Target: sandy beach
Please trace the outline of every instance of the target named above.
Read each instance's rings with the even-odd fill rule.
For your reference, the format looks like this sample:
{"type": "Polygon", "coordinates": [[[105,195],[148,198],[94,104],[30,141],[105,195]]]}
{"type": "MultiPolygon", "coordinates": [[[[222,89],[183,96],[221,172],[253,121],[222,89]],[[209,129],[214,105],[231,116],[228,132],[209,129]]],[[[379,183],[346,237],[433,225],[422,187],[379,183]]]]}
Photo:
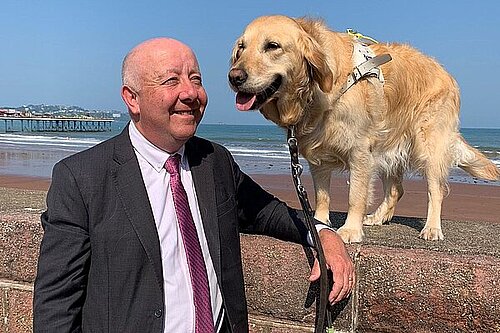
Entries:
{"type": "MultiPolygon", "coordinates": [[[[459,183],[449,183],[449,195],[444,199],[442,209],[442,219],[447,220],[478,221],[500,223],[500,186],[495,186],[459,183]]],[[[426,183],[421,180],[405,180],[403,184],[405,192],[396,209],[396,216],[425,218],[427,211],[427,190],[426,183]]],[[[265,188],[288,203],[295,207],[299,205],[293,186],[291,176],[259,176],[252,177],[265,188]]],[[[337,177],[332,177],[331,191],[332,199],[330,210],[340,212],[346,212],[348,207],[348,191],[347,178],[337,177]]],[[[304,177],[303,182],[306,187],[311,203],[314,208],[314,195],[311,177],[304,177]]],[[[371,208],[374,209],[381,200],[382,196],[382,184],[376,183],[373,204],[371,208]]]]}
{"type": "MultiPolygon", "coordinates": [[[[449,194],[443,201],[442,220],[479,221],[489,223],[500,223],[500,186],[494,186],[473,184],[449,183],[449,194]]],[[[50,185],[50,178],[31,177],[10,175],[0,175],[0,193],[1,211],[8,207],[10,202],[16,201],[12,196],[19,195],[23,196],[30,195],[25,190],[46,191],[50,185]],[[2,191],[2,188],[9,188],[9,191],[2,191]],[[20,189],[15,191],[11,189],[20,189]]],[[[406,180],[403,184],[405,192],[396,209],[396,216],[425,218],[427,210],[427,192],[425,182],[420,180],[406,180]]],[[[253,175],[252,177],[263,187],[293,207],[299,208],[299,203],[296,196],[291,177],[287,175],[253,175]]],[[[347,206],[348,192],[347,177],[332,177],[331,191],[332,197],[331,210],[337,212],[347,212],[347,206]]],[[[311,204],[314,208],[314,193],[310,176],[304,175],[302,180],[307,190],[311,204]]],[[[381,199],[381,184],[376,184],[374,203],[373,208],[381,199]]],[[[23,198],[25,202],[29,198],[23,198]]]]}

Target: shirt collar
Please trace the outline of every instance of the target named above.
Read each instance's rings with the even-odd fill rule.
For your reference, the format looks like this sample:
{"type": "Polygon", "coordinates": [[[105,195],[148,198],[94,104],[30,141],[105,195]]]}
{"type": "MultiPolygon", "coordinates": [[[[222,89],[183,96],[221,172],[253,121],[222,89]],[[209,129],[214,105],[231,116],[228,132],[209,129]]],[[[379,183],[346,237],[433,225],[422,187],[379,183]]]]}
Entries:
{"type": "Polygon", "coordinates": [[[185,153],[184,155],[185,147],[184,145],[176,152],[172,154],[160,149],[145,138],[139,131],[132,121],[129,124],[129,133],[131,142],[133,147],[136,152],[144,158],[151,166],[153,168],[158,172],[162,171],[165,163],[170,156],[174,154],[178,154],[181,155],[181,166],[186,169],[185,153]]]}

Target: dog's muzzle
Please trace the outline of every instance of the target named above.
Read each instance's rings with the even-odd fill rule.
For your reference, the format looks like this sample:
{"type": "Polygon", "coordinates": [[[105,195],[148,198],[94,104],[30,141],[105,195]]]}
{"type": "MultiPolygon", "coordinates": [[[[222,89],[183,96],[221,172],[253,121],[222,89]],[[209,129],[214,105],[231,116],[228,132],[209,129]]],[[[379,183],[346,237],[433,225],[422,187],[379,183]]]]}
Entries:
{"type": "Polygon", "coordinates": [[[228,79],[233,89],[236,93],[236,108],[241,111],[255,110],[258,109],[266,103],[277,92],[281,85],[282,81],[281,75],[275,75],[274,79],[270,85],[261,91],[250,90],[245,87],[245,83],[247,82],[248,76],[247,72],[241,69],[232,68],[229,72],[228,79]]]}
{"type": "Polygon", "coordinates": [[[231,69],[228,75],[228,79],[231,85],[236,89],[246,82],[248,75],[244,70],[240,69],[231,69]]]}

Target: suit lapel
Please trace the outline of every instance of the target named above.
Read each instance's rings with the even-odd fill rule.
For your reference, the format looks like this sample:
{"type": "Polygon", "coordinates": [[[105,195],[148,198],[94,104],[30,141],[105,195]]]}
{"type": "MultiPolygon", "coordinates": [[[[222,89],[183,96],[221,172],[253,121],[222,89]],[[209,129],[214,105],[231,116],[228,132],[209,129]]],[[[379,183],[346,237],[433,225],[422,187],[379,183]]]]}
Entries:
{"type": "Polygon", "coordinates": [[[219,281],[221,281],[220,241],[219,232],[219,225],[216,212],[217,210],[215,196],[215,192],[213,166],[212,160],[207,151],[201,151],[199,145],[194,144],[192,139],[186,145],[186,151],[195,188],[202,219],[204,230],[213,264],[219,281]]]}
{"type": "Polygon", "coordinates": [[[114,181],[117,193],[123,205],[123,208],[132,225],[150,261],[152,262],[156,277],[160,287],[163,293],[163,278],[159,239],[154,219],[138,162],[132,147],[128,133],[128,127],[126,127],[116,140],[114,157],[115,165],[113,172],[114,181]]]}

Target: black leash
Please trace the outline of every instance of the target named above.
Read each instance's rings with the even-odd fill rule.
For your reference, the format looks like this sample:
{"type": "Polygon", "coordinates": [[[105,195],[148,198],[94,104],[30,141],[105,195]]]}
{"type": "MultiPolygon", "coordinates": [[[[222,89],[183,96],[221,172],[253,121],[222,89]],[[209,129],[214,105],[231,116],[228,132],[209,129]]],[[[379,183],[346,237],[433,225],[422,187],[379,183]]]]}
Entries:
{"type": "Polygon", "coordinates": [[[330,287],[327,268],[324,253],[317,230],[313,221],[314,214],[308,199],[306,190],[302,184],[300,178],[303,168],[299,161],[298,144],[295,135],[295,126],[289,126],[287,140],[291,157],[291,170],[294,183],[298,198],[303,209],[307,227],[312,237],[313,243],[317,253],[317,259],[319,263],[320,270],[319,291],[319,302],[316,309],[316,322],[315,333],[320,333],[329,332],[333,329],[332,322],[331,313],[328,308],[328,298],[330,287]],[[325,320],[327,325],[325,331],[325,320]]]}

